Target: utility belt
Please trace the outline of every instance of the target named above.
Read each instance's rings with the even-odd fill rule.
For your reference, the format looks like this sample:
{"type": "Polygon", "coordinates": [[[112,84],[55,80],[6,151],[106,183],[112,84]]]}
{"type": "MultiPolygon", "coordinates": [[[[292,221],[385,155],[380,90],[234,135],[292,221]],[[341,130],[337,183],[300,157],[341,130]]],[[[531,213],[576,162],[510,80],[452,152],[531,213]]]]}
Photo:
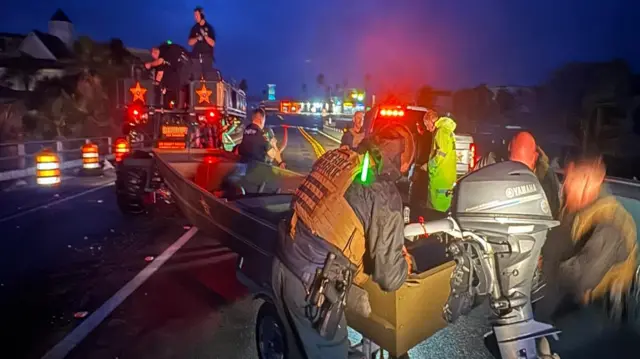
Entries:
{"type": "Polygon", "coordinates": [[[353,270],[347,266],[339,264],[336,254],[330,252],[327,256],[323,267],[317,269],[313,278],[310,282],[309,286],[305,286],[307,290],[306,300],[307,304],[305,312],[306,317],[310,320],[314,328],[324,338],[331,339],[334,337],[344,313],[344,309],[347,303],[347,295],[353,283],[353,270]]]}
{"type": "Polygon", "coordinates": [[[306,313],[307,317],[322,336],[328,338],[333,337],[346,306],[353,312],[365,317],[369,316],[371,312],[368,294],[364,289],[352,284],[357,268],[336,248],[326,241],[311,237],[312,233],[303,225],[298,226],[295,242],[300,248],[309,249],[303,255],[299,255],[300,251],[294,247],[294,241],[290,236],[287,221],[282,221],[279,227],[279,239],[280,243],[277,247],[277,256],[281,261],[302,283],[305,289],[306,299],[308,304],[306,313]],[[322,259],[323,253],[325,256],[323,265],[318,264],[322,259]]]}

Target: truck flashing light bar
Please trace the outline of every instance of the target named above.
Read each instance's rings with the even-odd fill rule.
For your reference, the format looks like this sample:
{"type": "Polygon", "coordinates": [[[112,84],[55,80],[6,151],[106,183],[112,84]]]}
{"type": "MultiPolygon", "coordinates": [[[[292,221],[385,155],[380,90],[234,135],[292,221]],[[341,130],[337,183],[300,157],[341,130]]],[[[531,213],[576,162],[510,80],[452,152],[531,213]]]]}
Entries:
{"type": "Polygon", "coordinates": [[[386,117],[401,117],[405,115],[405,111],[401,108],[382,108],[379,113],[381,116],[386,117]]]}

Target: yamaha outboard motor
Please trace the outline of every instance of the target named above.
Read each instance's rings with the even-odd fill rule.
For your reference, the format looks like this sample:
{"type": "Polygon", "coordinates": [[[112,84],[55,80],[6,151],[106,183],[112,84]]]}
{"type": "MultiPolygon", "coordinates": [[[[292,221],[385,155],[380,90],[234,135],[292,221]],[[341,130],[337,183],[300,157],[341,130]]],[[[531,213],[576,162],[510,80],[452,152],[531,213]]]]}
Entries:
{"type": "Polygon", "coordinates": [[[531,298],[532,282],[542,247],[545,242],[548,230],[560,224],[553,218],[544,192],[536,176],[524,165],[517,162],[507,161],[485,167],[464,177],[456,184],[451,212],[451,233],[457,233],[449,243],[447,251],[455,258],[457,264],[451,278],[451,290],[449,299],[444,309],[445,317],[449,322],[468,312],[479,302],[479,298],[488,297],[491,309],[490,322],[494,331],[486,336],[487,345],[496,357],[504,359],[530,359],[539,357],[536,348],[536,339],[559,333],[553,326],[535,321],[533,317],[531,298]]]}

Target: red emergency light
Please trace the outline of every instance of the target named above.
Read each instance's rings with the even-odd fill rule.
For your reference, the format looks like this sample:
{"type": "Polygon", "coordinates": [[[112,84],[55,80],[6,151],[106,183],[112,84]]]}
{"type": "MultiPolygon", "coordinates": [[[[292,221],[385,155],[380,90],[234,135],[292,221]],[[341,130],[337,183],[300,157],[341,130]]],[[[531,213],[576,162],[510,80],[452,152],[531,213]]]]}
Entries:
{"type": "Polygon", "coordinates": [[[469,165],[468,167],[469,171],[473,170],[475,167],[478,159],[476,153],[477,153],[476,149],[476,145],[475,143],[471,143],[469,149],[469,165]]]}
{"type": "Polygon", "coordinates": [[[400,107],[395,107],[393,108],[382,108],[379,112],[380,115],[384,117],[402,117],[405,115],[405,111],[400,107]]]}
{"type": "Polygon", "coordinates": [[[134,105],[129,107],[127,112],[127,122],[131,125],[139,124],[142,123],[146,122],[147,116],[147,115],[140,106],[138,106],[134,105]]]}

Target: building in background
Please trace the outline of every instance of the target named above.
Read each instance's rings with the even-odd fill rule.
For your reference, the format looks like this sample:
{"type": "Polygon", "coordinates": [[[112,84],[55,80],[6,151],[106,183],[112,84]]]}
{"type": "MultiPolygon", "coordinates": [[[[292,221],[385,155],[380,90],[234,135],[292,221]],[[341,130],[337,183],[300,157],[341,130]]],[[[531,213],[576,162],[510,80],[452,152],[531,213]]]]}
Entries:
{"type": "Polygon", "coordinates": [[[275,101],[276,99],[276,85],[274,84],[268,84],[267,96],[267,100],[270,101],[275,101]]]}
{"type": "Polygon", "coordinates": [[[73,49],[73,43],[75,39],[75,33],[73,23],[62,10],[58,9],[51,18],[48,25],[48,32],[35,30],[26,35],[12,34],[0,34],[0,88],[3,88],[2,93],[7,93],[13,91],[31,91],[36,83],[41,80],[47,78],[62,77],[65,73],[65,68],[73,64],[75,60],[73,49]]]}

